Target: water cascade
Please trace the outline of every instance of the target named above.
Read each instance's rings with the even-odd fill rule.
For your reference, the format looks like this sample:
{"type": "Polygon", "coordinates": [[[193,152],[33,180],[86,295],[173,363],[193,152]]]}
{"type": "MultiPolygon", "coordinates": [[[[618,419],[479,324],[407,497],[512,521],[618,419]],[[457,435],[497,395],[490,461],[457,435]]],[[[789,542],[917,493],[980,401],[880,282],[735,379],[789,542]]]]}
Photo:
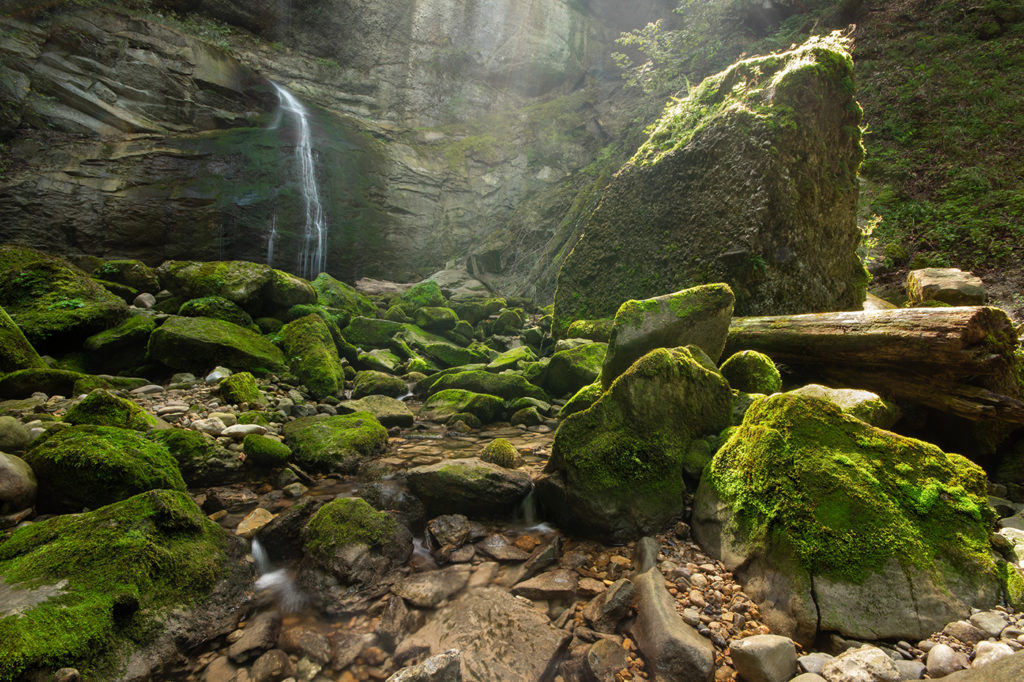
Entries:
{"type": "Polygon", "coordinates": [[[305,207],[305,223],[297,266],[298,274],[307,279],[312,279],[326,268],[327,225],[319,194],[311,137],[310,117],[308,111],[294,95],[276,83],[272,83],[275,89],[283,109],[293,115],[298,125],[298,142],[296,152],[305,207]]]}
{"type": "Polygon", "coordinates": [[[273,217],[270,231],[268,237],[266,261],[267,265],[273,266],[274,249],[274,245],[277,238],[277,214],[275,213],[273,217]]]}
{"type": "Polygon", "coordinates": [[[282,611],[290,613],[300,611],[306,605],[306,597],[295,584],[287,569],[273,569],[266,551],[257,539],[253,539],[251,545],[251,553],[253,557],[257,575],[255,587],[258,591],[266,590],[272,593],[282,611]]]}

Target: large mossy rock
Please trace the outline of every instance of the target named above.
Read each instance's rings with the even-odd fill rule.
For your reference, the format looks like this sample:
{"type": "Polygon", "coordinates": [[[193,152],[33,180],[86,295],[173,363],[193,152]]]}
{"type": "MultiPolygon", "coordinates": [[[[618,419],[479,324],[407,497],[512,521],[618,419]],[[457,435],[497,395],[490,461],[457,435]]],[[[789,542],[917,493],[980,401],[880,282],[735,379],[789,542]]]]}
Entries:
{"type": "Polygon", "coordinates": [[[29,368],[41,368],[46,366],[36,351],[28,341],[24,334],[4,309],[0,306],[0,373],[7,373],[29,368]]]}
{"type": "Polygon", "coordinates": [[[394,398],[398,398],[409,393],[409,386],[404,379],[385,373],[373,370],[365,370],[357,373],[353,381],[352,398],[359,399],[371,395],[382,395],[394,398]]]}
{"type": "Polygon", "coordinates": [[[352,287],[337,280],[326,273],[320,273],[312,283],[320,305],[345,311],[349,319],[358,316],[370,317],[376,315],[376,308],[372,301],[352,287]]]}
{"type": "Polygon", "coordinates": [[[989,529],[993,515],[987,505],[987,483],[984,471],[963,457],[942,452],[938,447],[876,428],[843,413],[829,401],[787,393],[766,397],[752,404],[744,420],[706,468],[698,490],[693,528],[700,544],[738,574],[773,630],[809,643],[820,630],[858,639],[919,639],[970,613],[971,607],[988,608],[999,602],[1002,589],[989,548],[989,529]]]}
{"type": "Polygon", "coordinates": [[[312,396],[319,399],[329,396],[335,396],[344,386],[344,369],[329,328],[322,318],[315,314],[310,314],[287,324],[279,334],[281,346],[291,370],[307,388],[312,396]]]}
{"type": "Polygon", "coordinates": [[[0,303],[36,349],[45,353],[66,350],[81,343],[83,338],[117,324],[127,315],[127,304],[120,298],[112,294],[86,274],[62,258],[47,255],[30,248],[4,244],[0,248],[0,303]]]}
{"type": "Polygon", "coordinates": [[[548,402],[549,398],[542,389],[527,381],[521,374],[511,371],[494,374],[485,370],[470,370],[442,375],[430,385],[429,390],[430,395],[448,389],[460,389],[473,392],[497,396],[508,401],[526,397],[548,402]]]}
{"type": "Polygon", "coordinates": [[[194,429],[173,428],[152,431],[147,434],[148,439],[166,448],[178,464],[182,477],[189,486],[204,487],[226,485],[237,482],[245,477],[244,465],[238,454],[223,447],[211,436],[194,429]]]}
{"type": "Polygon", "coordinates": [[[294,305],[315,303],[317,299],[316,293],[309,283],[293,275],[273,269],[268,265],[243,261],[217,261],[205,262],[183,261],[166,261],[157,270],[160,283],[180,299],[186,300],[215,296],[224,298],[236,304],[252,315],[271,314],[283,312],[294,305]]]}
{"type": "Polygon", "coordinates": [[[177,312],[179,316],[190,317],[206,317],[226,321],[242,327],[251,329],[254,325],[252,317],[236,303],[221,296],[209,296],[200,298],[191,299],[182,304],[177,312]]]}
{"type": "Polygon", "coordinates": [[[64,417],[64,421],[73,425],[89,424],[103,426],[109,426],[145,432],[161,425],[161,421],[128,399],[120,397],[105,389],[96,389],[69,410],[64,417]]]}
{"type": "Polygon", "coordinates": [[[625,299],[641,299],[711,281],[728,282],[737,296],[736,314],[760,315],[854,309],[864,300],[867,277],[855,251],[860,239],[856,218],[858,169],[864,154],[860,133],[861,109],[854,98],[853,63],[841,39],[818,37],[791,51],[742,61],[696,86],[687,98],[671,102],[649,138],[611,181],[583,230],[584,235],[561,266],[555,299],[555,328],[561,332],[573,320],[609,317],[625,299]]]}
{"type": "Polygon", "coordinates": [[[723,352],[736,298],[729,286],[724,284],[708,284],[641,301],[631,300],[625,302],[619,307],[614,319],[602,370],[602,383],[606,390],[613,380],[641,356],[656,348],[672,348],[689,345],[697,345],[716,363],[723,352]]]}
{"type": "Polygon", "coordinates": [[[179,370],[204,372],[217,365],[222,365],[238,370],[248,370],[254,372],[281,371],[285,368],[284,356],[280,350],[262,336],[252,331],[224,321],[206,318],[171,317],[151,334],[148,347],[149,358],[170,368],[179,370]]]}
{"type": "Polygon", "coordinates": [[[386,446],[388,438],[387,431],[371,413],[357,412],[350,415],[305,417],[293,420],[284,426],[285,443],[292,449],[295,461],[305,468],[318,472],[333,471],[344,473],[355,473],[362,461],[382,452],[386,446]]]}
{"type": "Polygon", "coordinates": [[[156,294],[161,288],[155,270],[139,260],[127,259],[105,261],[93,269],[92,276],[103,280],[120,284],[130,287],[140,292],[145,292],[156,294]]]}
{"type": "Polygon", "coordinates": [[[554,353],[550,359],[544,379],[543,386],[550,395],[559,397],[572,395],[581,388],[594,382],[600,375],[608,346],[604,343],[590,343],[554,353]]]}
{"type": "Polygon", "coordinates": [[[150,316],[133,316],[116,326],[93,335],[86,339],[83,346],[87,353],[87,366],[93,371],[101,371],[117,373],[131,370],[141,367],[146,361],[148,338],[157,325],[156,320],[150,316]]]}
{"type": "MultiPolygon", "coordinates": [[[[189,620],[187,626],[179,614],[205,603],[220,580],[243,571],[238,559],[244,554],[219,526],[208,520],[186,493],[162,490],[147,492],[88,513],[54,517],[21,528],[0,545],[0,594],[18,595],[23,607],[20,616],[11,611],[15,603],[0,598],[0,679],[32,679],[30,671],[50,672],[70,666],[95,679],[116,679],[139,649],[185,625],[186,639],[196,644],[225,624],[210,613],[189,620]]],[[[172,641],[169,652],[176,652],[172,641]]]]}
{"type": "Polygon", "coordinates": [[[779,371],[770,357],[757,351],[749,350],[744,350],[731,355],[720,367],[721,372],[733,389],[745,393],[754,393],[769,394],[781,391],[782,387],[782,379],[779,371]]]}
{"type": "Polygon", "coordinates": [[[483,394],[461,389],[445,389],[431,395],[425,402],[419,416],[423,419],[444,422],[457,415],[472,414],[484,424],[499,420],[504,414],[504,401],[499,397],[493,395],[483,394]]]}
{"type": "Polygon", "coordinates": [[[546,471],[561,475],[564,487],[539,488],[545,512],[563,526],[592,537],[620,541],[659,531],[682,512],[684,487],[683,472],[691,440],[719,432],[730,424],[731,391],[720,374],[702,365],[687,348],[653,350],[624,372],[590,408],[569,416],[559,425],[546,471]]]}
{"type": "Polygon", "coordinates": [[[409,488],[424,502],[431,516],[456,513],[491,518],[500,518],[509,516],[533,489],[529,474],[515,471],[475,458],[447,460],[447,461],[411,469],[407,473],[409,488]]]}
{"type": "Polygon", "coordinates": [[[137,431],[108,426],[80,425],[57,431],[27,451],[23,457],[36,474],[39,486],[38,505],[41,511],[80,511],[83,507],[94,508],[122,500],[147,490],[160,489],[182,490],[186,487],[177,463],[165,447],[148,439],[137,431]]]}

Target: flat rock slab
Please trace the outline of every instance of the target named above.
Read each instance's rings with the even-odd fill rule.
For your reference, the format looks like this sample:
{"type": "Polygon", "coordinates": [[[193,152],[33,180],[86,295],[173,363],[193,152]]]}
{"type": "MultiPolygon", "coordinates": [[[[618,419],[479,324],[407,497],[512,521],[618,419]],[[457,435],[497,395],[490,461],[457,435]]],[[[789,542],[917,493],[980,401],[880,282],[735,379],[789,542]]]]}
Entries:
{"type": "Polygon", "coordinates": [[[471,516],[478,515],[494,517],[505,515],[515,508],[532,490],[532,482],[528,474],[503,468],[476,458],[449,460],[436,464],[410,469],[407,473],[409,488],[423,500],[432,514],[461,513],[471,516]]]}
{"type": "Polygon", "coordinates": [[[714,675],[714,650],[712,644],[684,621],[675,610],[675,602],[664,586],[664,578],[658,570],[652,569],[637,576],[633,581],[636,588],[637,618],[632,630],[636,642],[648,664],[654,680],[668,682],[711,682],[714,675]]]}
{"type": "Polygon", "coordinates": [[[433,608],[460,591],[467,586],[471,572],[471,567],[467,565],[456,565],[441,570],[418,573],[398,583],[392,588],[392,592],[420,608],[433,608]]]}
{"type": "Polygon", "coordinates": [[[513,594],[533,600],[547,600],[572,599],[575,595],[579,575],[572,571],[560,569],[554,571],[546,572],[516,585],[512,590],[513,594]]]}
{"type": "Polygon", "coordinates": [[[552,672],[570,638],[570,634],[554,627],[544,612],[498,588],[485,587],[468,591],[432,615],[424,627],[402,642],[394,656],[399,662],[426,653],[436,655],[455,648],[461,652],[463,679],[469,682],[507,682],[511,680],[545,680],[552,672]]]}
{"type": "Polygon", "coordinates": [[[906,286],[911,305],[917,305],[929,301],[936,301],[955,306],[963,306],[984,305],[986,294],[982,280],[969,272],[964,272],[956,268],[927,268],[911,271],[908,275],[906,286]]]}

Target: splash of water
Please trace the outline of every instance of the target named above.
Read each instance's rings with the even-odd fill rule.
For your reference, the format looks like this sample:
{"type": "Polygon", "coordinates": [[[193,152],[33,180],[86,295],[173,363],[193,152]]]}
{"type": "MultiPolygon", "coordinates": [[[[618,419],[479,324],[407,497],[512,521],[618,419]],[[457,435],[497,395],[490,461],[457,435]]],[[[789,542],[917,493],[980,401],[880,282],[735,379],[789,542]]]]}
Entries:
{"type": "Polygon", "coordinates": [[[254,538],[251,544],[251,551],[257,573],[257,579],[254,585],[257,591],[268,591],[272,593],[281,609],[286,612],[293,613],[301,610],[306,605],[306,597],[295,584],[289,572],[285,569],[278,569],[274,570],[265,549],[259,541],[254,538]]]}
{"type": "Polygon", "coordinates": [[[274,247],[277,236],[277,213],[273,215],[271,227],[268,238],[266,262],[269,265],[273,266],[274,247]]]}
{"type": "Polygon", "coordinates": [[[282,108],[294,117],[298,125],[299,137],[295,152],[300,172],[300,178],[305,206],[305,225],[298,260],[298,274],[307,279],[312,279],[326,268],[327,225],[319,194],[311,135],[311,128],[308,110],[292,93],[276,83],[272,82],[282,108]]]}

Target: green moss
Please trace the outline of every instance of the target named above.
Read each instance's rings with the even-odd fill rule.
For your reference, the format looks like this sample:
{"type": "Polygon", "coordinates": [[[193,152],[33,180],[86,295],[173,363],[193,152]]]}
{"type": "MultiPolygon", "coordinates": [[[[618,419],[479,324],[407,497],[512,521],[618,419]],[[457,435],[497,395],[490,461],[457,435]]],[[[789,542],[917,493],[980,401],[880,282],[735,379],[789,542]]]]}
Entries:
{"type": "Polygon", "coordinates": [[[345,311],[352,317],[361,316],[375,316],[376,308],[370,300],[350,286],[339,281],[324,273],[320,273],[312,283],[317,295],[317,299],[320,305],[345,311]]]}
{"type": "Polygon", "coordinates": [[[195,430],[193,429],[173,428],[150,431],[146,438],[166,448],[177,463],[183,478],[190,486],[203,486],[222,485],[234,482],[243,477],[242,465],[237,454],[219,445],[213,437],[195,430]]]}
{"type": "Polygon", "coordinates": [[[300,465],[315,471],[339,471],[353,474],[362,460],[383,451],[388,441],[387,431],[371,413],[357,412],[352,414],[326,417],[307,417],[294,420],[284,426],[286,442],[293,452],[295,461],[300,465]]]}
{"type": "Polygon", "coordinates": [[[154,270],[138,260],[123,259],[105,261],[94,269],[92,274],[96,277],[128,286],[142,292],[157,293],[161,288],[154,270]]]}
{"type": "Polygon", "coordinates": [[[178,311],[178,315],[189,317],[205,317],[222,320],[246,328],[252,328],[254,324],[252,317],[237,304],[221,296],[209,296],[200,298],[191,299],[182,304],[178,311]]]}
{"type": "Polygon", "coordinates": [[[505,309],[499,314],[492,327],[492,333],[496,335],[508,335],[513,336],[519,333],[524,324],[524,316],[521,310],[517,309],[505,309]]]}
{"type": "Polygon", "coordinates": [[[461,389],[445,389],[435,393],[426,400],[420,414],[421,418],[436,421],[444,422],[458,415],[471,414],[481,423],[490,423],[500,418],[504,412],[504,404],[501,398],[493,395],[483,394],[461,389]]]}
{"type": "Polygon", "coordinates": [[[185,490],[185,485],[176,462],[166,448],[148,440],[138,432],[109,426],[79,425],[58,431],[30,449],[23,457],[33,468],[39,483],[39,504],[41,509],[78,511],[83,507],[93,508],[121,500],[146,490],[159,489],[185,490]]]}
{"type": "Polygon", "coordinates": [[[219,394],[226,401],[233,404],[248,403],[252,405],[266,405],[267,401],[259,387],[254,376],[248,372],[237,372],[222,380],[218,387],[219,394]]]}
{"type": "Polygon", "coordinates": [[[514,468],[523,460],[518,451],[507,439],[501,438],[496,438],[485,446],[480,456],[483,461],[492,463],[505,468],[514,468]]]}
{"type": "Polygon", "coordinates": [[[68,581],[59,596],[27,611],[23,616],[0,617],[0,679],[17,679],[29,669],[76,667],[86,676],[115,674],[120,664],[120,656],[160,631],[160,616],[171,608],[200,602],[223,574],[226,561],[224,532],[204,515],[184,493],[163,490],[144,493],[90,513],[55,517],[20,529],[0,545],[0,575],[7,584],[28,588],[68,581]]]}
{"type": "Polygon", "coordinates": [[[600,380],[580,388],[562,407],[558,415],[563,419],[574,413],[588,409],[600,398],[604,391],[600,380]]]}
{"type": "Polygon", "coordinates": [[[427,307],[443,307],[447,302],[438,284],[432,280],[425,280],[415,285],[395,299],[393,304],[402,308],[406,313],[411,314],[420,308],[427,307]]]}
{"type": "Polygon", "coordinates": [[[565,338],[583,338],[599,342],[607,342],[610,336],[614,319],[606,318],[594,320],[577,320],[571,323],[565,333],[565,338]]]}
{"type": "Polygon", "coordinates": [[[746,393],[757,393],[770,394],[780,391],[782,387],[781,375],[772,360],[768,356],[758,352],[749,350],[737,352],[727,359],[721,366],[721,372],[733,389],[746,393]]]}
{"type": "Polygon", "coordinates": [[[482,370],[471,370],[441,376],[431,385],[429,390],[432,394],[447,389],[461,389],[478,393],[498,396],[505,400],[512,400],[522,397],[530,397],[549,402],[548,397],[543,390],[527,381],[522,375],[509,371],[499,374],[495,374],[482,370]]]}
{"type": "Polygon", "coordinates": [[[238,413],[237,419],[239,424],[257,424],[265,427],[269,427],[270,421],[264,412],[255,410],[250,410],[239,414],[238,413]]]}
{"type": "Polygon", "coordinates": [[[523,363],[536,362],[537,358],[534,352],[528,346],[517,346],[506,351],[500,354],[492,360],[487,366],[487,371],[500,372],[509,369],[516,369],[523,363]]]}
{"type": "Polygon", "coordinates": [[[142,315],[130,317],[116,327],[95,334],[86,339],[83,346],[86,350],[96,352],[109,352],[135,345],[145,346],[146,341],[157,325],[154,318],[142,315]]]}
{"type": "Polygon", "coordinates": [[[1024,576],[1020,569],[1011,564],[1001,560],[997,565],[997,570],[1004,587],[1006,593],[1007,603],[1014,609],[1018,611],[1024,607],[1024,576]]]}
{"type": "Polygon", "coordinates": [[[171,317],[151,334],[148,346],[149,358],[176,370],[203,372],[217,365],[224,365],[236,370],[247,370],[257,373],[272,371],[282,371],[285,367],[284,358],[280,350],[261,336],[249,330],[227,322],[206,318],[171,317]]]}
{"type": "Polygon", "coordinates": [[[408,393],[408,386],[403,379],[385,373],[372,370],[365,370],[357,373],[353,383],[352,398],[357,399],[370,395],[381,395],[398,398],[408,393]]]}
{"type": "Polygon", "coordinates": [[[325,563],[329,563],[334,553],[344,545],[361,544],[372,548],[383,546],[390,540],[397,529],[397,522],[389,513],[375,511],[372,506],[360,497],[336,499],[320,508],[310,519],[303,531],[304,547],[306,552],[318,558],[325,563]]]}
{"type": "Polygon", "coordinates": [[[571,395],[583,387],[592,383],[599,377],[608,347],[606,343],[590,343],[554,353],[549,362],[543,385],[551,395],[558,396],[571,395]]]}
{"type": "Polygon", "coordinates": [[[76,382],[88,375],[73,371],[43,368],[31,368],[12,372],[0,378],[0,397],[7,398],[27,398],[33,393],[38,391],[53,395],[72,395],[76,382]]]}
{"type": "Polygon", "coordinates": [[[346,340],[355,345],[364,349],[388,347],[391,339],[406,328],[403,324],[386,320],[357,316],[342,330],[342,334],[346,340]]]}
{"type": "Polygon", "coordinates": [[[435,332],[442,332],[452,330],[458,322],[458,315],[451,309],[446,307],[424,306],[415,310],[413,320],[415,324],[425,330],[435,332]]]}
{"type": "Polygon", "coordinates": [[[243,441],[243,449],[248,461],[257,466],[272,467],[280,467],[285,465],[291,454],[291,449],[281,442],[273,438],[256,434],[249,434],[243,441]]]}
{"type": "Polygon", "coordinates": [[[318,315],[308,315],[286,325],[280,334],[281,344],[287,361],[292,371],[303,383],[314,397],[320,398],[336,395],[344,386],[344,372],[334,341],[326,324],[318,315]]]}
{"type": "Polygon", "coordinates": [[[204,262],[182,261],[166,261],[156,270],[162,284],[175,295],[185,300],[216,296],[227,299],[250,312],[257,312],[263,305],[262,297],[264,289],[272,279],[271,269],[268,265],[243,261],[216,261],[204,262]]]}
{"type": "Polygon", "coordinates": [[[41,368],[45,366],[38,354],[28,341],[21,330],[2,307],[0,307],[0,373],[4,373],[31,368],[41,368]]]}
{"type": "Polygon", "coordinates": [[[117,427],[139,431],[148,431],[160,423],[156,418],[131,401],[117,396],[107,390],[97,389],[88,394],[84,399],[70,409],[64,417],[64,421],[72,425],[88,424],[117,427]]]}
{"type": "Polygon", "coordinates": [[[983,470],[958,455],[946,454],[933,445],[877,429],[844,414],[830,402],[790,394],[777,394],[758,401],[750,408],[742,426],[734,432],[705,473],[705,480],[734,511],[736,528],[756,546],[767,546],[780,537],[794,549],[798,563],[812,573],[858,582],[893,558],[904,564],[935,573],[938,561],[962,571],[991,570],[987,528],[992,519],[986,504],[986,480],[983,470]]]}

